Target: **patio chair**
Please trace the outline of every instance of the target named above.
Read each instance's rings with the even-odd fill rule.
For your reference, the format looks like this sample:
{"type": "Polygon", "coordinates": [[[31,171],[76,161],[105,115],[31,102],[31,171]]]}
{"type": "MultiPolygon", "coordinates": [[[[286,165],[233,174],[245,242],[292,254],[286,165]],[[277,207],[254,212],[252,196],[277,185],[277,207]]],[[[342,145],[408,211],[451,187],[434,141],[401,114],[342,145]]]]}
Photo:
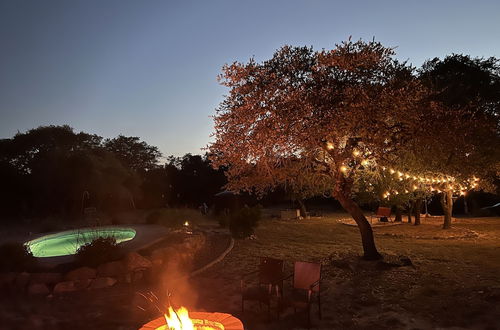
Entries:
{"type": "Polygon", "coordinates": [[[260,306],[265,303],[268,308],[268,316],[270,316],[271,301],[274,295],[282,288],[284,269],[284,262],[283,260],[266,257],[261,257],[258,270],[248,273],[243,275],[241,281],[241,291],[242,299],[241,304],[242,312],[244,312],[244,301],[258,301],[260,306]],[[253,285],[249,285],[251,275],[257,275],[257,283],[253,285]]]}
{"type": "Polygon", "coordinates": [[[387,207],[378,207],[376,212],[370,215],[370,223],[372,223],[372,219],[374,218],[378,218],[380,222],[383,217],[393,220],[391,218],[391,208],[387,207]]]}
{"type": "Polygon", "coordinates": [[[312,303],[316,300],[318,307],[318,315],[321,320],[321,299],[320,294],[321,290],[321,264],[297,261],[294,265],[293,282],[293,288],[291,293],[287,296],[281,295],[278,306],[278,319],[280,310],[286,307],[293,307],[296,314],[298,308],[306,310],[308,318],[308,322],[310,325],[310,312],[312,303]]]}

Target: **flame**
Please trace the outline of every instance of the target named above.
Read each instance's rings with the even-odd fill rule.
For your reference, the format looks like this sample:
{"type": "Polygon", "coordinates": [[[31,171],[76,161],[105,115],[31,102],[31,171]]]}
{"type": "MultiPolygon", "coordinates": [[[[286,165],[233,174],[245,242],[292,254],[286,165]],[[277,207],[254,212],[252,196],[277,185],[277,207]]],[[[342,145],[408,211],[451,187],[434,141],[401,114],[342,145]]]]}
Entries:
{"type": "Polygon", "coordinates": [[[170,306],[167,313],[164,315],[167,324],[156,329],[158,330],[213,330],[217,329],[224,330],[224,326],[217,322],[212,322],[205,320],[199,320],[190,318],[188,310],[184,307],[180,307],[179,309],[175,310],[170,306]]]}

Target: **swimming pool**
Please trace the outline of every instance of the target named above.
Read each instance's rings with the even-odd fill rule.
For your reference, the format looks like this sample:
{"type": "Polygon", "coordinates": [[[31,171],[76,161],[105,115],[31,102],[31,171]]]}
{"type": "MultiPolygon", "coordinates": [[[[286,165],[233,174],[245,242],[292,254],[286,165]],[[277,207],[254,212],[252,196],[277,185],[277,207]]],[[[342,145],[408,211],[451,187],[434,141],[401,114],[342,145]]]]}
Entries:
{"type": "Polygon", "coordinates": [[[134,229],[125,227],[101,227],[99,228],[83,228],[75,230],[65,231],[47,235],[25,242],[25,244],[31,251],[35,257],[52,257],[70,255],[75,254],[79,247],[88,243],[99,237],[114,237],[117,243],[133,240],[137,232],[134,229]]]}

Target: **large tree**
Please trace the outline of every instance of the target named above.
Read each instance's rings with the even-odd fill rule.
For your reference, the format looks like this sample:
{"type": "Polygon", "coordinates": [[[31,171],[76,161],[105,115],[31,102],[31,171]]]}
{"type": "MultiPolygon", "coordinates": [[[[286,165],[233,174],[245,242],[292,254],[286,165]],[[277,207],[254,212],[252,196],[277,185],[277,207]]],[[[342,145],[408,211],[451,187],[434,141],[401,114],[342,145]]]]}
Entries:
{"type": "Polygon", "coordinates": [[[263,192],[304,175],[314,178],[329,187],[329,191],[354,218],[360,230],[365,259],[377,259],[381,257],[376,248],[371,227],[352,195],[357,173],[372,165],[375,159],[381,162],[390,154],[398,150],[411,135],[410,131],[416,121],[414,108],[420,107],[421,89],[412,74],[412,69],[393,58],[394,52],[377,42],[347,41],[330,50],[315,51],[307,47],[284,47],[278,50],[270,60],[259,63],[252,59],[245,63],[235,63],[224,66],[220,81],[231,90],[218,108],[215,118],[215,141],[209,146],[215,166],[227,166],[230,189],[263,192]]]}

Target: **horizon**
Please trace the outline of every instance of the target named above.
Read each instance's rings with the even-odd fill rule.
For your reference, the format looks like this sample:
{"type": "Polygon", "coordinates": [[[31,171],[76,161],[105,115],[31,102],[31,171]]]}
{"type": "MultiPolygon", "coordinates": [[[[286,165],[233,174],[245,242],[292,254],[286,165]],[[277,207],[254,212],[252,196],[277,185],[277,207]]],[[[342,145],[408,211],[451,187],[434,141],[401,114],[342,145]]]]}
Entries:
{"type": "Polygon", "coordinates": [[[52,1],[48,2],[24,1],[5,1],[0,4],[0,40],[4,46],[0,58],[0,109],[2,117],[0,124],[0,138],[6,138],[39,126],[68,124],[77,132],[82,131],[110,138],[120,135],[137,136],[150,145],[157,146],[163,155],[203,154],[202,148],[208,145],[213,128],[212,116],[227,90],[216,81],[223,65],[235,61],[246,61],[253,56],[258,62],[270,58],[276,49],[286,44],[297,46],[311,46],[315,49],[329,48],[349,38],[381,41],[385,46],[396,47],[396,57],[419,67],[425,60],[455,53],[479,57],[500,57],[500,45],[492,43],[500,31],[500,3],[485,0],[474,4],[445,1],[436,4],[430,1],[409,4],[387,1],[382,5],[369,2],[350,4],[320,1],[310,2],[236,3],[225,1],[198,4],[158,2],[111,1],[52,1]]]}

